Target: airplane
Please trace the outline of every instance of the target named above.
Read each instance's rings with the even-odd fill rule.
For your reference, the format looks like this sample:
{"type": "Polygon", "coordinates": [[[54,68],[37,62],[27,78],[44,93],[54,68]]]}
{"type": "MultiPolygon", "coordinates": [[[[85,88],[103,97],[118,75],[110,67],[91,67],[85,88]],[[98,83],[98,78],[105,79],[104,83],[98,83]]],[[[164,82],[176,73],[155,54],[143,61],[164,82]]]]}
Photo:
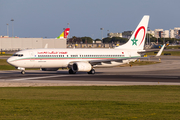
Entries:
{"type": "MultiPolygon", "coordinates": [[[[57,37],[54,39],[59,39],[66,38],[67,39],[70,29],[71,28],[65,28],[67,29],[63,29],[65,30],[57,37]]],[[[48,48],[48,43],[47,45],[46,43],[44,48],[48,48]]]]}
{"type": "MultiPolygon", "coordinates": [[[[54,39],[59,39],[66,38],[67,39],[70,29],[71,28],[65,28],[67,29],[63,29],[65,30],[57,37],[54,39]]],[[[44,48],[48,48],[48,43],[47,45],[46,43],[44,48]]]]}
{"type": "Polygon", "coordinates": [[[67,38],[68,34],[69,34],[70,28],[66,28],[56,39],[67,38]]]}
{"type": "Polygon", "coordinates": [[[69,74],[74,74],[77,72],[86,72],[89,74],[95,74],[95,69],[93,68],[100,67],[111,67],[120,65],[128,63],[132,61],[134,61],[141,58],[144,58],[142,53],[145,53],[144,46],[146,33],[149,20],[149,15],[145,15],[140,22],[131,37],[128,42],[123,45],[115,47],[116,48],[110,49],[91,49],[93,48],[87,49],[52,49],[48,48],[40,49],[32,49],[24,50],[17,52],[6,61],[11,65],[14,66],[18,69],[21,70],[21,74],[25,74],[25,68],[39,68],[43,71],[56,71],[60,68],[68,68],[69,70],[69,74]]]}

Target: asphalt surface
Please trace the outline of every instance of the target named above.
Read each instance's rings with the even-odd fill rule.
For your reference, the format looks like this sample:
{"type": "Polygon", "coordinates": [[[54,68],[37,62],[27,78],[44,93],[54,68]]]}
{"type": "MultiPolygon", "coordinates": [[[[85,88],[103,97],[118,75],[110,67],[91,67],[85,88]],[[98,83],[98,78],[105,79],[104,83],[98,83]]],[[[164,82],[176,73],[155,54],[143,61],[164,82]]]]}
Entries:
{"type": "MultiPolygon", "coordinates": [[[[29,70],[30,71],[27,70],[25,75],[20,74],[20,70],[8,71],[0,71],[0,85],[1,87],[5,87],[28,86],[85,86],[98,85],[102,86],[107,85],[113,86],[130,85],[180,85],[180,57],[165,56],[161,56],[161,63],[150,65],[137,66],[127,67],[102,68],[96,68],[96,74],[92,75],[88,74],[84,72],[80,72],[76,74],[68,74],[68,70],[51,71],[29,70]]],[[[157,61],[160,59],[156,58],[150,58],[151,61],[157,61]]]]}

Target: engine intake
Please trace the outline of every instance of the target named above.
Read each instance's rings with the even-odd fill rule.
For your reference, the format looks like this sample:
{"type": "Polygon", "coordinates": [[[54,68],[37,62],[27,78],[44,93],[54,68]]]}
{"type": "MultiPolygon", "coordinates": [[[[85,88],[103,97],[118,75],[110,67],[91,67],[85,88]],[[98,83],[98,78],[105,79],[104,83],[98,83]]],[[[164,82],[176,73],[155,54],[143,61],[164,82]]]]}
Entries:
{"type": "Polygon", "coordinates": [[[91,64],[87,62],[75,62],[74,64],[73,62],[72,69],[74,72],[78,72],[76,71],[84,72],[89,72],[92,68],[91,64]]]}

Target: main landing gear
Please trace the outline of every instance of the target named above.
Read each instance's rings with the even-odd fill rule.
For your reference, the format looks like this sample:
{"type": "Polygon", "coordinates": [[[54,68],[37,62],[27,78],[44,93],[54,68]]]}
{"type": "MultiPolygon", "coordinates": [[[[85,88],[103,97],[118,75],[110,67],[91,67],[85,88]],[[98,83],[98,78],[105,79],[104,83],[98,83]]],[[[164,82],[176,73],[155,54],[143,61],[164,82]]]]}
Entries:
{"type": "MultiPolygon", "coordinates": [[[[95,70],[93,69],[92,69],[88,72],[86,73],[90,74],[95,74],[95,70]]],[[[69,74],[76,74],[76,72],[75,72],[71,69],[69,69],[69,74]]]]}
{"type": "Polygon", "coordinates": [[[76,72],[75,72],[71,69],[69,69],[69,74],[76,74],[76,72]]]}
{"type": "Polygon", "coordinates": [[[95,74],[95,70],[93,69],[90,69],[92,70],[86,73],[90,74],[95,74]]]}

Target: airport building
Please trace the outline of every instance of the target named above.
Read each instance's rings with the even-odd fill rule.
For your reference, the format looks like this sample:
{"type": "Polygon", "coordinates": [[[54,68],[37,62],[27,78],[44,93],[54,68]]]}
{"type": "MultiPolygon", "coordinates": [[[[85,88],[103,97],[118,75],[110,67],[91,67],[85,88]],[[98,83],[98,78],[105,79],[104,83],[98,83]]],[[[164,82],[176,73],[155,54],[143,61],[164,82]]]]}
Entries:
{"type": "Polygon", "coordinates": [[[151,30],[147,31],[148,34],[150,34],[154,37],[155,36],[155,32],[151,30]]]}
{"type": "Polygon", "coordinates": [[[0,50],[7,51],[21,50],[26,49],[31,49],[44,48],[46,44],[48,44],[48,48],[66,48],[66,39],[52,39],[36,38],[14,38],[2,37],[1,35],[0,40],[0,50]]]}
{"type": "Polygon", "coordinates": [[[175,38],[180,39],[180,28],[178,27],[173,28],[175,29],[170,29],[170,38],[175,38]]]}
{"type": "Polygon", "coordinates": [[[170,37],[169,34],[169,30],[164,30],[163,33],[164,31],[163,36],[163,38],[169,38],[170,37]]]}
{"type": "Polygon", "coordinates": [[[126,38],[130,38],[133,33],[133,31],[125,31],[122,33],[108,33],[107,36],[111,38],[114,37],[119,37],[126,38]]]}
{"type": "Polygon", "coordinates": [[[170,29],[170,38],[175,38],[175,36],[174,29],[170,29]]]}
{"type": "Polygon", "coordinates": [[[155,29],[154,33],[154,37],[159,38],[169,38],[170,37],[169,32],[169,30],[157,29],[155,29]]]}
{"type": "Polygon", "coordinates": [[[163,29],[155,29],[154,33],[154,37],[158,38],[162,38],[163,36],[163,29]]]}
{"type": "Polygon", "coordinates": [[[159,38],[175,38],[180,39],[180,27],[176,27],[173,29],[167,30],[159,29],[155,29],[153,34],[153,31],[149,30],[151,31],[150,33],[149,31],[147,32],[153,36],[154,34],[154,37],[159,38]]]}
{"type": "MultiPolygon", "coordinates": [[[[168,30],[158,29],[153,30],[155,31],[151,30],[148,30],[147,33],[152,35],[153,37],[160,38],[173,38],[180,39],[180,27],[176,27],[173,29],[168,30]]],[[[108,33],[108,37],[112,38],[113,37],[118,37],[129,38],[133,33],[133,31],[125,31],[122,33],[108,33]]]]}
{"type": "Polygon", "coordinates": [[[179,27],[175,27],[174,30],[174,32],[175,38],[180,39],[180,28],[179,27]]]}
{"type": "Polygon", "coordinates": [[[111,38],[114,37],[122,37],[122,33],[108,33],[107,36],[111,38]]]}

